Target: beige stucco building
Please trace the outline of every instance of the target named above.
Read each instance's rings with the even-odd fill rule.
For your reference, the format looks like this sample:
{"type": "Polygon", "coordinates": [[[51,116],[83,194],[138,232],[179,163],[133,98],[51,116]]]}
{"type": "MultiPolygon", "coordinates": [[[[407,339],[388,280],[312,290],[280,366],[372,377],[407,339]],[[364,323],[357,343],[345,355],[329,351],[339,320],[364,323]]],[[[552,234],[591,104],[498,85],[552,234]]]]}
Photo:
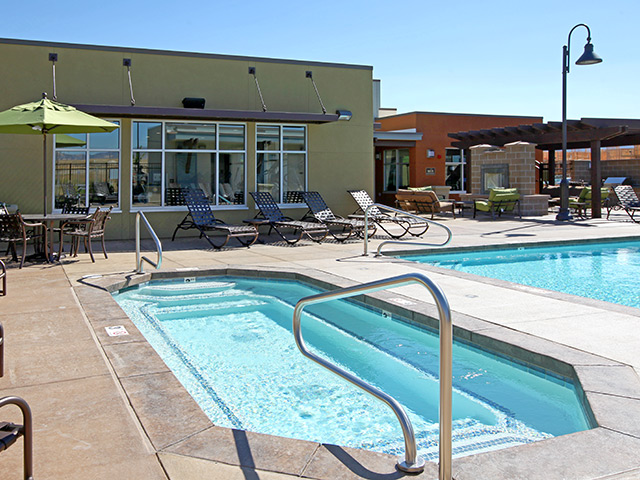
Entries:
{"type": "MultiPolygon", "coordinates": [[[[256,215],[249,191],[269,190],[287,214],[298,219],[307,209],[291,202],[290,191],[318,190],[336,213],[349,214],[355,207],[346,189],[373,189],[373,159],[372,67],[364,66],[180,52],[0,39],[0,58],[4,67],[0,80],[0,111],[39,99],[44,91],[52,98],[55,92],[58,101],[121,125],[115,133],[50,137],[47,153],[47,210],[58,212],[67,201],[95,207],[114,205],[107,237],[125,239],[133,237],[135,212],[142,210],[161,237],[168,237],[187,211],[175,192],[186,185],[203,189],[218,217],[231,224],[256,215]],[[351,112],[349,121],[339,116],[338,111],[351,112]]],[[[5,135],[0,135],[0,202],[18,205],[22,213],[40,213],[42,209],[42,139],[37,135],[5,135]]]]}

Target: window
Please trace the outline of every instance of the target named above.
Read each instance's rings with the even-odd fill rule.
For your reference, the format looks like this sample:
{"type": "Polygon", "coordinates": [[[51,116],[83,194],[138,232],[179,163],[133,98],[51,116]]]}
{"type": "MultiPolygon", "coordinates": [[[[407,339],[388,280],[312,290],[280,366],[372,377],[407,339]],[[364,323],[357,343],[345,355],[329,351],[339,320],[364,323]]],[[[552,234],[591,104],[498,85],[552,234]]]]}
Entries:
{"type": "Polygon", "coordinates": [[[446,148],[445,165],[446,170],[445,179],[445,185],[450,186],[452,192],[465,192],[466,188],[465,167],[466,163],[463,150],[452,148],[446,148]]]}
{"type": "Polygon", "coordinates": [[[303,202],[298,192],[307,190],[306,162],[307,164],[306,131],[306,126],[257,125],[256,138],[256,187],[257,191],[265,191],[271,193],[277,203],[298,203],[303,202]]]}
{"type": "Polygon", "coordinates": [[[408,149],[393,149],[383,151],[384,159],[384,192],[397,192],[398,189],[403,189],[409,187],[409,168],[410,158],[408,149]]]}
{"type": "MultiPolygon", "coordinates": [[[[54,209],[61,209],[66,205],[97,206],[108,205],[117,207],[119,203],[120,182],[120,141],[119,128],[111,132],[84,134],[61,134],[55,135],[54,193],[54,209]]],[[[119,121],[109,120],[118,125],[119,121]]]]}
{"type": "Polygon", "coordinates": [[[177,122],[152,122],[134,121],[133,125],[132,144],[132,203],[133,207],[150,206],[158,207],[184,205],[179,189],[188,187],[202,190],[213,205],[221,206],[230,205],[245,205],[246,126],[239,124],[195,123],[177,122]]]}

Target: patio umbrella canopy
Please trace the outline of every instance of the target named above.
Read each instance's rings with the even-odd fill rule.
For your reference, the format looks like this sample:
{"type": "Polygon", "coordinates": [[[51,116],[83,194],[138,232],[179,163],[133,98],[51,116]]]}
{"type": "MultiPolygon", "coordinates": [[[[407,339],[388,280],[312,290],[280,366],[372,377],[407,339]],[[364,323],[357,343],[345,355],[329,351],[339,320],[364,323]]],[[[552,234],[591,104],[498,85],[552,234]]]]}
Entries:
{"type": "Polygon", "coordinates": [[[0,133],[13,134],[34,134],[43,136],[43,158],[44,214],[47,215],[46,198],[46,150],[47,134],[65,134],[110,132],[119,127],[118,125],[87,114],[73,107],[47,99],[43,93],[43,100],[16,106],[0,113],[0,133]]]}

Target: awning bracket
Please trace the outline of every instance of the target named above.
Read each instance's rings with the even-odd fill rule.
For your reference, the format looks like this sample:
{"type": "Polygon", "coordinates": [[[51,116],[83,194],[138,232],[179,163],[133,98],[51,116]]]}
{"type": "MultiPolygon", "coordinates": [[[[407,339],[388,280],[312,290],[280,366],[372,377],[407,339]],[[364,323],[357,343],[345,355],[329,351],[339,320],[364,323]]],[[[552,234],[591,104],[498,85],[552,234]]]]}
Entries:
{"type": "Polygon", "coordinates": [[[58,54],[56,53],[49,53],[49,59],[52,63],[52,67],[53,87],[53,97],[52,95],[53,100],[57,100],[56,79],[56,63],[58,59],[58,54]]]}
{"type": "Polygon", "coordinates": [[[249,67],[248,70],[249,75],[253,75],[257,91],[259,95],[262,107],[263,112],[267,112],[267,108],[262,95],[258,80],[256,74],[256,68],[254,67],[249,67]]]}
{"type": "Polygon", "coordinates": [[[324,114],[328,113],[323,103],[316,85],[312,75],[312,71],[306,71],[305,76],[311,80],[313,86],[323,112],[323,114],[324,114]]]}
{"type": "Polygon", "coordinates": [[[129,84],[130,94],[130,98],[131,106],[135,106],[136,102],[135,100],[133,91],[131,74],[130,69],[132,64],[131,59],[127,58],[123,59],[123,64],[127,69],[128,80],[129,84]]]}

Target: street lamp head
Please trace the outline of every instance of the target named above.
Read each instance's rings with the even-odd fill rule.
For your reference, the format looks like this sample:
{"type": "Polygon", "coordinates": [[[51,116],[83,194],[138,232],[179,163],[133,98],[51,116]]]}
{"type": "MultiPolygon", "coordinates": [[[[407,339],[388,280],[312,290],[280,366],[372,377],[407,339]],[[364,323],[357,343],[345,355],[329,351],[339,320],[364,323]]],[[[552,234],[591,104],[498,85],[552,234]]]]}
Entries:
{"type": "Polygon", "coordinates": [[[588,65],[600,63],[603,61],[598,55],[593,52],[594,48],[589,39],[584,48],[584,52],[580,58],[576,61],[576,65],[588,65]]]}

